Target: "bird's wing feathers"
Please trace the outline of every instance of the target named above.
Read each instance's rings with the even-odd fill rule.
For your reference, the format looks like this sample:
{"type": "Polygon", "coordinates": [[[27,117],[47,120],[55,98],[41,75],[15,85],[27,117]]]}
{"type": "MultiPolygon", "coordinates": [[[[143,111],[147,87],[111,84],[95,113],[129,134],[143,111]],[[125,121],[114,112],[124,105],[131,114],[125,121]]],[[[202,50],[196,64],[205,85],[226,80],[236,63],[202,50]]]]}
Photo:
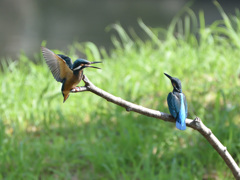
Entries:
{"type": "Polygon", "coordinates": [[[188,115],[188,108],[186,98],[184,94],[183,93],[184,104],[185,108],[186,118],[188,115]]]}
{"type": "Polygon", "coordinates": [[[171,114],[174,118],[178,118],[177,117],[180,110],[180,98],[176,95],[171,92],[168,94],[167,100],[169,108],[169,110],[171,114]]]}
{"type": "Polygon", "coordinates": [[[63,59],[54,53],[50,50],[44,47],[42,47],[42,52],[45,60],[53,75],[56,80],[56,81],[61,82],[66,78],[67,74],[72,73],[73,73],[72,71],[63,59]]]}

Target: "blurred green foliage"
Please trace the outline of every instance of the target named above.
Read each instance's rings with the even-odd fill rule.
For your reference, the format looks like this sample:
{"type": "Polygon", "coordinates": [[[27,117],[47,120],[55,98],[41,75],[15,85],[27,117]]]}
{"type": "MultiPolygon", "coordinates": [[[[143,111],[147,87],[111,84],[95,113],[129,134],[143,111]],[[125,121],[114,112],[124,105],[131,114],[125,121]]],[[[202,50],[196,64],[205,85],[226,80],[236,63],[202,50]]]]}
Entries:
{"type": "MultiPolygon", "coordinates": [[[[63,98],[60,90],[62,84],[55,82],[40,52],[36,56],[38,63],[34,63],[22,53],[18,61],[2,61],[2,69],[0,76],[0,179],[122,179],[126,180],[179,179],[229,179],[233,178],[230,171],[217,153],[199,133],[189,128],[183,132],[176,129],[174,124],[143,116],[132,112],[128,113],[123,109],[89,92],[71,94],[68,100],[63,104],[63,98]]],[[[88,69],[84,71],[90,80],[97,86],[112,94],[137,104],[164,112],[168,112],[166,100],[167,95],[172,89],[170,82],[163,74],[165,72],[181,80],[183,89],[188,101],[189,111],[189,118],[200,117],[204,122],[227,148],[239,165],[240,157],[239,151],[240,147],[240,95],[240,60],[240,13],[237,11],[235,16],[227,16],[219,5],[215,2],[223,18],[209,26],[205,25],[203,11],[197,16],[187,7],[174,18],[168,29],[154,28],[149,28],[139,19],[139,25],[149,38],[145,40],[140,39],[136,33],[131,29],[128,34],[118,23],[108,27],[117,31],[117,35],[111,37],[114,47],[109,53],[103,48],[98,48],[92,43],[75,43],[69,47],[69,52],[60,52],[76,59],[79,51],[85,54],[88,60],[103,60],[102,70],[88,69]]]]}

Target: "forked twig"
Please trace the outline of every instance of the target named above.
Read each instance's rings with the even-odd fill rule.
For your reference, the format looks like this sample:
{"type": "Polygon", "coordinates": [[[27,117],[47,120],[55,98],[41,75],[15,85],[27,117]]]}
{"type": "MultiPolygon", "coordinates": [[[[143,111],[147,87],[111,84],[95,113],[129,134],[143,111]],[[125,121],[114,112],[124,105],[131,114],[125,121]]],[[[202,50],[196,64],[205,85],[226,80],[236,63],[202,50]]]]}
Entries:
{"type": "MultiPolygon", "coordinates": [[[[83,78],[84,83],[85,81],[85,86],[79,87],[73,90],[72,93],[80,92],[89,91],[113,103],[125,108],[127,112],[128,111],[133,111],[146,116],[152,117],[166,121],[170,122],[175,123],[175,119],[170,115],[169,114],[143,107],[127,101],[113,95],[97,87],[84,75],[83,78]]],[[[227,149],[217,138],[212,132],[209,128],[204,125],[200,118],[196,117],[194,120],[190,119],[186,119],[186,125],[196,130],[202,134],[223,159],[230,169],[231,169],[232,173],[237,180],[240,180],[240,169],[235,161],[227,150],[227,149]]]]}

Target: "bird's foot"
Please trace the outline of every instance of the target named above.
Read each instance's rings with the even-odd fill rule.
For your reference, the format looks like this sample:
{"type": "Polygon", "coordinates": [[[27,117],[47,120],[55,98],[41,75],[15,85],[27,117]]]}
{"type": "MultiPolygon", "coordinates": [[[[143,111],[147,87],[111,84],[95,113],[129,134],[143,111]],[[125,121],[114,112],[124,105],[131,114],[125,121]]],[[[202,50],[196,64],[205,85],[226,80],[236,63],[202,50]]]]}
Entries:
{"type": "Polygon", "coordinates": [[[73,92],[77,92],[81,91],[81,87],[79,86],[74,87],[76,88],[71,89],[71,92],[75,93],[73,92]]]}

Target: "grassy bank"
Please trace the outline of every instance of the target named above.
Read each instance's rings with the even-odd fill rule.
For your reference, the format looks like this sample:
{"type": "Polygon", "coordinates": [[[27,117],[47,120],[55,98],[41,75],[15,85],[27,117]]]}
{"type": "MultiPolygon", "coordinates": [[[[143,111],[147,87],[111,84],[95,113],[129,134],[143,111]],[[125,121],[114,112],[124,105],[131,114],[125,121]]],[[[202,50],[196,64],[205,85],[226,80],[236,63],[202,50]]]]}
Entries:
{"type": "MultiPolygon", "coordinates": [[[[189,128],[183,132],[176,129],[174,124],[155,119],[142,116],[132,112],[128,113],[124,109],[112,104],[89,92],[71,94],[68,100],[63,104],[63,98],[60,91],[62,85],[54,80],[40,53],[35,58],[38,62],[34,63],[23,54],[19,57],[18,61],[6,63],[2,61],[3,69],[0,73],[0,179],[130,179],[200,179],[204,178],[221,179],[229,179],[234,178],[222,159],[200,134],[189,128]]],[[[69,52],[62,52],[76,60],[78,52],[84,53],[89,60],[103,60],[102,70],[86,69],[85,73],[94,84],[110,93],[137,104],[164,112],[168,112],[166,100],[167,95],[172,89],[170,82],[163,74],[165,72],[182,80],[183,91],[187,97],[189,108],[189,118],[199,116],[227,148],[239,165],[240,156],[239,152],[240,146],[240,106],[240,65],[240,24],[239,13],[229,19],[220,8],[224,20],[217,21],[206,28],[202,11],[196,17],[190,9],[186,8],[184,17],[181,13],[171,23],[168,29],[151,29],[139,20],[139,24],[148,38],[142,40],[132,30],[128,34],[118,23],[110,27],[119,34],[112,38],[114,47],[109,53],[91,43],[75,43],[69,47],[69,52]]]]}

